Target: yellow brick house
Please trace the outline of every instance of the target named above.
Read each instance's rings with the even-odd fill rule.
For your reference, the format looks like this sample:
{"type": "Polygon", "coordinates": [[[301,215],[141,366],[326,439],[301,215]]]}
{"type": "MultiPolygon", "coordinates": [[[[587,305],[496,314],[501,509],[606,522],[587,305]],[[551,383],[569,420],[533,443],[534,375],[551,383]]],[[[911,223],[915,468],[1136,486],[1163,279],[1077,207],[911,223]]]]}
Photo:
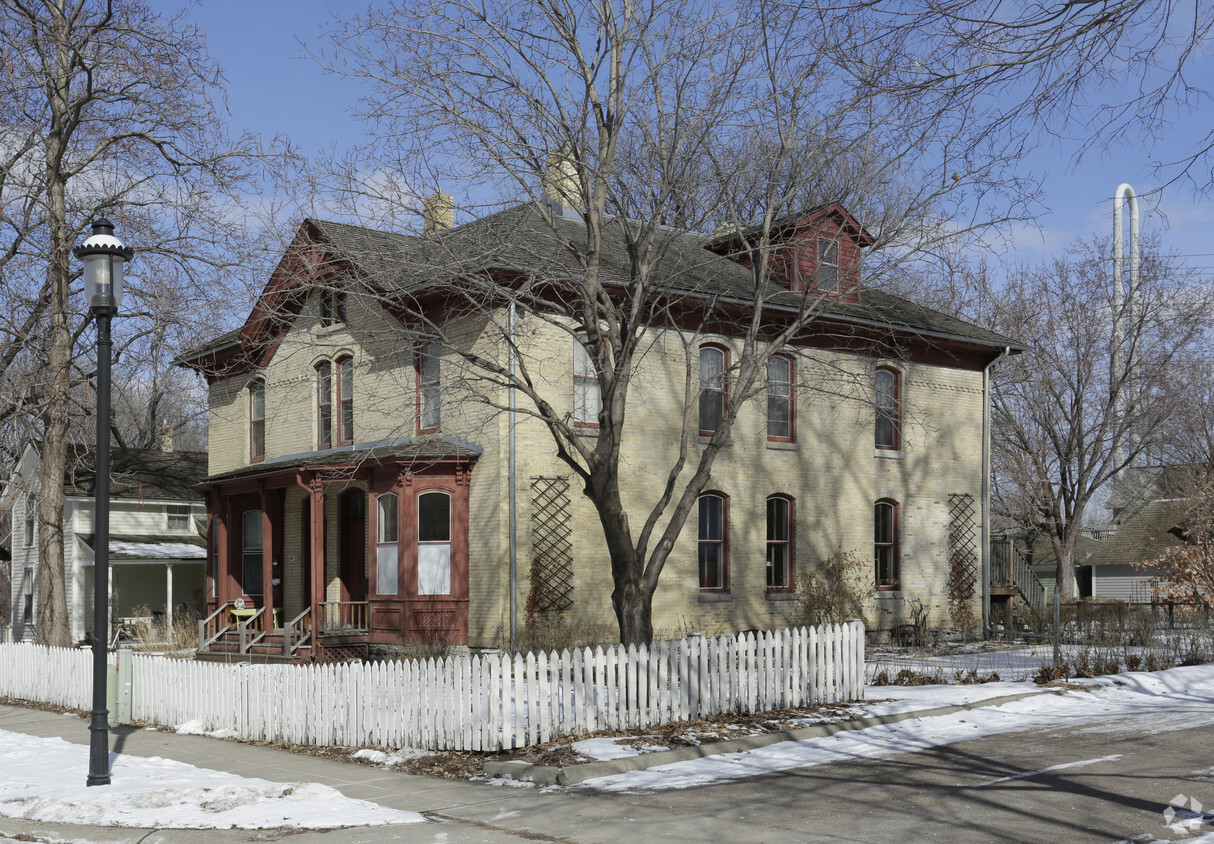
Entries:
{"type": "MultiPolygon", "coordinates": [[[[503,643],[522,609],[558,609],[577,624],[613,631],[612,578],[600,521],[558,457],[553,436],[494,373],[523,367],[538,394],[589,438],[596,437],[597,385],[574,324],[545,311],[577,271],[560,249],[562,228],[575,238],[580,224],[557,207],[528,203],[454,227],[441,202],[431,204],[425,235],[412,236],[306,219],[242,328],[182,354],[179,362],[205,375],[209,390],[210,466],[203,490],[208,504],[208,606],[214,620],[258,618],[263,634],[284,634],[286,654],[347,656],[420,638],[486,647],[503,643]],[[460,308],[461,283],[475,276],[527,294],[532,307],[515,310],[504,297],[460,308]],[[446,346],[427,340],[440,325],[446,346]]],[[[701,449],[726,403],[742,402],[728,441],[666,565],[653,604],[654,630],[715,633],[783,626],[796,618],[798,580],[819,560],[846,550],[872,560],[873,595],[867,615],[870,628],[887,629],[906,622],[908,599],[919,600],[936,626],[947,625],[950,566],[960,554],[979,566],[983,495],[985,376],[993,361],[1024,346],[859,281],[860,256],[872,239],[844,209],[831,204],[784,222],[774,276],[796,297],[811,291],[822,313],[768,364],[763,394],[731,395],[729,371],[740,341],[734,327],[750,276],[734,248],[745,233],[712,237],[666,228],[659,275],[681,294],[644,318],[645,355],[632,385],[621,472],[625,507],[660,488],[682,444],[685,412],[699,419],[688,448],[701,449]]],[[[603,246],[608,271],[629,257],[607,234],[603,246]]],[[[980,607],[981,583],[974,582],[972,602],[980,607]]]]}

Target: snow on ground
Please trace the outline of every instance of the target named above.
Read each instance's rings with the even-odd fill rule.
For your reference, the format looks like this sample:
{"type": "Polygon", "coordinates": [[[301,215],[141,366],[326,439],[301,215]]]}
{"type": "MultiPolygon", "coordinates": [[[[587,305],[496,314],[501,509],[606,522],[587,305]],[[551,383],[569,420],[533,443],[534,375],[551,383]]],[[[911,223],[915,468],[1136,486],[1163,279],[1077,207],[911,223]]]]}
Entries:
{"type": "Polygon", "coordinates": [[[644,753],[667,750],[668,747],[660,745],[645,745],[633,747],[628,744],[619,744],[615,738],[593,738],[574,742],[570,748],[584,758],[596,760],[610,760],[634,756],[644,753]]]}
{"type": "MultiPolygon", "coordinates": [[[[584,781],[582,787],[607,791],[636,792],[693,787],[830,762],[860,760],[922,750],[1004,732],[1093,724],[1094,729],[1116,729],[1116,721],[1149,715],[1155,730],[1180,729],[1214,722],[1214,665],[1201,665],[1153,673],[1137,672],[1087,680],[1092,692],[1074,691],[1064,695],[1040,694],[1006,704],[922,719],[914,719],[813,739],[775,744],[749,751],[712,756],[584,781]]],[[[867,690],[874,696],[899,696],[899,700],[883,706],[913,709],[956,703],[983,693],[983,686],[939,686],[935,687],[881,687],[867,690]]],[[[1024,684],[989,684],[999,695],[1032,689],[1024,684]]]]}
{"type": "Polygon", "coordinates": [[[313,783],[282,784],[205,769],[170,760],[112,754],[112,785],[86,787],[89,747],[54,738],[41,738],[0,730],[0,816],[44,822],[65,822],[95,826],[188,829],[262,829],[273,828],[320,829],[424,822],[421,814],[388,809],[372,803],[350,799],[330,787],[313,783]]]}

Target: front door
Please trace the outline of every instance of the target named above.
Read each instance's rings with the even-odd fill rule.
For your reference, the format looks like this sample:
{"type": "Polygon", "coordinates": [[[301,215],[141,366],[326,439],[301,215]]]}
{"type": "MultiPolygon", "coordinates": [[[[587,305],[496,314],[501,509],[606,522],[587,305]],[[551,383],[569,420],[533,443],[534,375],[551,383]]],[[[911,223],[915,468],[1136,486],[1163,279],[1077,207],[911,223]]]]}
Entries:
{"type": "Polygon", "coordinates": [[[340,511],[341,601],[346,602],[362,602],[366,600],[366,574],[367,570],[366,553],[366,493],[358,489],[349,489],[340,498],[340,511]]]}

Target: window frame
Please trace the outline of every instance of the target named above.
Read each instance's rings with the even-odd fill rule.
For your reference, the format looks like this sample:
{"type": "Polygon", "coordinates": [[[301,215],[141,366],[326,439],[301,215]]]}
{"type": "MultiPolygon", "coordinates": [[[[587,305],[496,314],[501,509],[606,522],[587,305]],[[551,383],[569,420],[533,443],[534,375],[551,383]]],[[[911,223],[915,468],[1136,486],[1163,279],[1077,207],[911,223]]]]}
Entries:
{"type": "Polygon", "coordinates": [[[891,498],[882,498],[874,502],[874,583],[877,591],[897,591],[901,590],[900,573],[900,526],[899,522],[900,508],[898,502],[891,498]],[[881,523],[878,514],[879,508],[889,508],[890,514],[891,537],[885,541],[881,539],[878,532],[881,523]],[[889,571],[890,577],[883,582],[881,572],[880,548],[890,548],[889,571]]]}
{"type": "Polygon", "coordinates": [[[317,436],[316,441],[318,450],[325,450],[331,448],[333,444],[333,364],[328,360],[322,360],[315,365],[316,381],[317,436]]]}
{"type": "Polygon", "coordinates": [[[449,597],[453,595],[454,581],[454,512],[455,496],[447,489],[424,489],[418,491],[415,498],[416,528],[415,536],[417,567],[417,596],[449,597]],[[422,576],[422,549],[426,547],[439,547],[447,546],[447,588],[446,592],[423,591],[422,576]],[[443,496],[446,500],[446,539],[423,539],[423,534],[428,525],[422,518],[423,498],[436,495],[443,496]]]}
{"type": "Polygon", "coordinates": [[[727,593],[729,589],[729,497],[722,492],[715,490],[705,490],[697,498],[697,574],[699,593],[727,593]],[[707,499],[715,499],[721,502],[720,513],[719,538],[704,537],[703,510],[701,503],[707,499]],[[719,586],[705,586],[705,573],[703,555],[703,550],[706,543],[719,548],[719,586]]]}
{"type": "Polygon", "coordinates": [[[266,584],[263,582],[263,559],[265,538],[264,533],[264,516],[262,510],[248,510],[241,513],[241,586],[242,594],[249,596],[264,596],[266,584]],[[259,534],[259,543],[255,546],[249,545],[249,533],[248,528],[249,516],[256,514],[259,534]],[[249,586],[250,559],[256,557],[256,565],[253,569],[256,573],[256,578],[260,587],[260,591],[250,591],[249,586]]]}
{"type": "Polygon", "coordinates": [[[338,409],[335,440],[335,445],[340,446],[351,445],[354,439],[353,430],[354,426],[353,371],[353,359],[352,355],[347,354],[335,359],[334,364],[337,405],[338,409]]]}
{"type": "Polygon", "coordinates": [[[321,326],[326,328],[346,323],[346,292],[342,289],[323,288],[320,292],[319,314],[321,326]]]}
{"type": "Polygon", "coordinates": [[[31,495],[25,495],[25,502],[23,546],[29,548],[34,547],[36,536],[36,514],[38,503],[36,498],[31,495]]]}
{"type": "Polygon", "coordinates": [[[878,449],[892,451],[901,450],[901,372],[890,366],[878,366],[874,374],[874,446],[878,449]],[[883,374],[892,378],[891,404],[887,407],[882,404],[882,393],[881,382],[883,374]],[[890,430],[890,442],[882,442],[882,419],[888,419],[890,430]]]}
{"type": "Polygon", "coordinates": [[[829,294],[838,294],[840,289],[840,240],[818,236],[816,247],[816,259],[814,277],[814,286],[816,291],[829,294]],[[827,286],[822,283],[824,267],[833,271],[834,280],[832,285],[827,286]],[[833,260],[826,259],[833,250],[833,260]]]}
{"type": "Polygon", "coordinates": [[[266,421],[265,417],[266,393],[266,384],[264,379],[259,377],[251,381],[248,388],[249,396],[249,447],[250,463],[262,462],[266,455],[266,421]],[[258,411],[258,403],[260,403],[260,416],[256,415],[258,411]]]}
{"type": "Polygon", "coordinates": [[[720,396],[716,400],[720,402],[719,415],[722,422],[727,414],[729,403],[729,377],[730,357],[728,348],[716,343],[707,343],[700,346],[698,354],[699,366],[699,386],[697,416],[698,434],[702,437],[712,437],[719,425],[712,428],[705,427],[705,414],[707,403],[710,397],[720,396]],[[720,354],[721,366],[720,373],[706,380],[704,376],[704,360],[706,351],[720,354]],[[708,386],[714,381],[719,378],[719,386],[708,386]]]}
{"type": "Polygon", "coordinates": [[[580,332],[574,336],[573,363],[573,423],[575,427],[596,429],[600,428],[599,415],[602,409],[601,396],[601,387],[598,379],[597,366],[584,344],[586,332],[580,332]],[[587,399],[593,393],[595,412],[589,413],[589,403],[587,399]],[[585,364],[580,368],[579,363],[585,364]]]}
{"type": "Polygon", "coordinates": [[[188,504],[180,504],[170,503],[165,505],[165,527],[166,531],[175,532],[188,532],[190,529],[190,520],[193,514],[193,508],[188,504]],[[178,526],[174,525],[174,518],[183,519],[184,523],[178,526]]]}
{"type": "Polygon", "coordinates": [[[791,356],[786,354],[777,354],[769,357],[767,364],[767,407],[766,411],[767,429],[767,441],[772,442],[784,442],[791,443],[796,441],[795,403],[794,399],[796,374],[795,362],[791,356]],[[788,436],[783,436],[771,434],[772,408],[772,401],[783,401],[787,404],[788,436]],[[787,381],[782,382],[787,395],[782,396],[773,394],[771,372],[771,365],[774,361],[782,363],[787,367],[787,381]]]}
{"type": "Polygon", "coordinates": [[[442,421],[441,394],[441,347],[436,340],[427,340],[416,347],[414,358],[416,397],[416,433],[421,434],[435,433],[441,429],[442,421]],[[435,425],[425,425],[428,401],[432,403],[435,425]],[[433,361],[433,379],[427,380],[426,361],[433,361]]]}
{"type": "Polygon", "coordinates": [[[401,519],[400,508],[401,496],[395,491],[376,494],[375,519],[375,542],[376,564],[375,594],[379,595],[400,596],[400,572],[399,567],[400,557],[401,519]],[[386,591],[380,587],[386,585],[382,579],[385,569],[385,553],[390,559],[390,568],[392,572],[392,591],[386,591]],[[387,536],[389,526],[384,517],[389,507],[395,518],[392,524],[392,536],[387,536]]]}
{"type": "Polygon", "coordinates": [[[766,498],[766,537],[765,550],[767,591],[771,593],[795,592],[795,500],[792,496],[782,493],[774,493],[766,498]],[[781,585],[772,585],[772,546],[782,546],[785,550],[784,557],[785,583],[781,585]],[[784,518],[785,538],[772,540],[771,506],[773,502],[782,502],[785,507],[784,518]]]}

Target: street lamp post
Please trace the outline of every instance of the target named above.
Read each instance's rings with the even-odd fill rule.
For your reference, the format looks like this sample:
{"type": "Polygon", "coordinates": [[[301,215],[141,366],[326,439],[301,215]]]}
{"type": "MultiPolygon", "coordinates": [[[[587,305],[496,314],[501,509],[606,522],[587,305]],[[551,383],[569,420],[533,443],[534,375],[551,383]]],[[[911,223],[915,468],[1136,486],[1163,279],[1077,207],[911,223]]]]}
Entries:
{"type": "Polygon", "coordinates": [[[108,554],[109,532],[111,356],[110,322],[121,304],[123,265],[133,256],[133,249],[127,247],[113,234],[114,226],[108,219],[100,218],[93,222],[91,236],[72,251],[84,264],[85,295],[91,314],[96,318],[98,357],[96,424],[94,609],[93,616],[93,701],[90,726],[90,757],[87,786],[110,785],[107,695],[107,654],[109,590],[108,586],[109,568],[108,554]]]}

